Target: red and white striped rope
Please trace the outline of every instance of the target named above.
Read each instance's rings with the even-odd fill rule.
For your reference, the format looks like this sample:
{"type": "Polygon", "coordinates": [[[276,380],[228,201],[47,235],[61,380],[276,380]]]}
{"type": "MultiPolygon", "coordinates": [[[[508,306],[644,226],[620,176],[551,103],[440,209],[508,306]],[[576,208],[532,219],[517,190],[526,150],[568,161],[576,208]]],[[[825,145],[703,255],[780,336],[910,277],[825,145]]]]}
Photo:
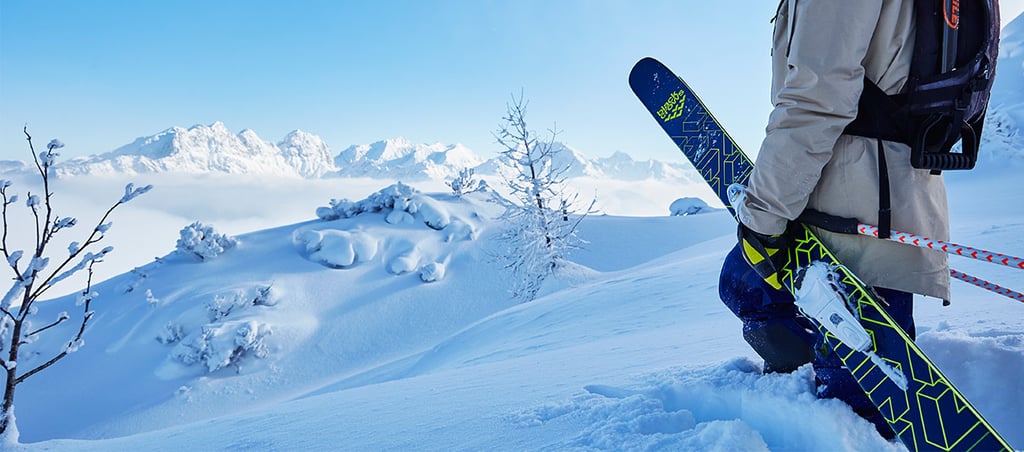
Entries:
{"type": "Polygon", "coordinates": [[[950,268],[950,273],[952,277],[1007,297],[1024,303],[1024,294],[1015,291],[976,277],[958,271],[950,268]]]}
{"type": "MultiPolygon", "coordinates": [[[[953,255],[961,256],[1020,269],[1024,269],[1024,259],[948,242],[923,237],[908,233],[892,230],[889,240],[913,246],[941,251],[953,255]]],[[[878,237],[878,227],[864,224],[858,224],[858,234],[867,236],[878,237]]]]}

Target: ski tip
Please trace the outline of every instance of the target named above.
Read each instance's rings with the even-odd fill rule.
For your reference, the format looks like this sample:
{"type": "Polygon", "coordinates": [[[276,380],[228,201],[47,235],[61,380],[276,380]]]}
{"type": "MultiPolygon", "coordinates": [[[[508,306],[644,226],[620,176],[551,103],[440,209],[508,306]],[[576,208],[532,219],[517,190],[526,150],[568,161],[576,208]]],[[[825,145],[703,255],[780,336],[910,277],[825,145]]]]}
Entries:
{"type": "Polygon", "coordinates": [[[654,65],[663,66],[663,64],[653,57],[648,56],[643,58],[636,62],[631,70],[631,74],[639,71],[637,70],[646,66],[654,65]]]}
{"type": "Polygon", "coordinates": [[[652,74],[657,79],[657,73],[662,72],[664,65],[653,57],[644,57],[635,63],[629,74],[628,82],[633,91],[638,95],[640,94],[642,87],[646,88],[652,81],[652,74]]]}

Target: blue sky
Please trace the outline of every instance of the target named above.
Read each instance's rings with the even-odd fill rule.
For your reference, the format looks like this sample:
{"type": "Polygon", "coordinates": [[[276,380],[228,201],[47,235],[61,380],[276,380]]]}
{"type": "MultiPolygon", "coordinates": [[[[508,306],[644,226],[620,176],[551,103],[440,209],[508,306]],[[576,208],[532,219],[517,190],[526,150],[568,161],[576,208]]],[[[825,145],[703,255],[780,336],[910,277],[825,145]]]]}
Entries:
{"type": "MultiPolygon", "coordinates": [[[[28,159],[21,128],[27,123],[38,145],[56,137],[66,142],[65,156],[101,153],[166,128],[223,121],[233,132],[249,128],[273,143],[295,128],[318,134],[337,152],[350,145],[403,136],[415,142],[464,143],[488,158],[499,150],[492,137],[511,95],[522,91],[530,103],[526,119],[535,130],[561,129],[560,139],[590,155],[602,157],[620,149],[640,158],[676,159],[678,154],[629,91],[626,80],[631,65],[643,56],[656,56],[688,79],[744,148],[755,150],[768,112],[769,43],[775,2],[749,0],[683,1],[538,0],[220,1],[48,1],[0,0],[0,159],[28,159]]],[[[1004,17],[1024,11],[1024,0],[1003,0],[1004,17]]]]}

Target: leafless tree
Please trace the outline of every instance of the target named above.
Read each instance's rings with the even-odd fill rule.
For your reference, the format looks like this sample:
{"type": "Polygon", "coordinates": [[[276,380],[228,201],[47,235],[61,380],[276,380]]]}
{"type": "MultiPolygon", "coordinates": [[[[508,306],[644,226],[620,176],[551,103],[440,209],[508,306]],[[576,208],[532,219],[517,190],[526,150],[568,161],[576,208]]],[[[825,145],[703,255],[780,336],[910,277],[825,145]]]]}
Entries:
{"type": "Polygon", "coordinates": [[[570,250],[578,247],[582,242],[576,235],[578,225],[593,208],[594,201],[580,214],[575,213],[579,194],[570,194],[564,189],[571,160],[557,158],[564,149],[555,141],[559,131],[551,129],[544,139],[527,126],[526,115],[527,103],[521,94],[513,97],[507,105],[507,113],[494,136],[502,147],[501,158],[510,170],[502,174],[514,200],[508,207],[503,217],[508,225],[500,237],[507,248],[502,251],[501,259],[514,276],[512,294],[525,301],[531,301],[536,297],[545,279],[556,271],[570,250]]]}
{"type": "Polygon", "coordinates": [[[0,353],[6,351],[6,359],[0,358],[0,366],[5,374],[5,380],[2,409],[0,413],[0,435],[8,434],[9,429],[15,431],[13,407],[16,386],[30,377],[48,368],[79,348],[83,343],[82,336],[92,315],[91,303],[96,294],[92,290],[93,267],[112,251],[112,247],[105,247],[96,252],[91,251],[111,226],[107,219],[117,207],[150,190],[152,186],[137,188],[132,184],[127,185],[123,196],[107,210],[83,242],[71,242],[65,254],[56,255],[49,249],[56,235],[79,224],[75,218],[58,216],[53,208],[53,190],[51,186],[50,171],[59,155],[56,151],[64,146],[59,140],[50,140],[46,150],[37,155],[26,126],[24,131],[43,190],[42,196],[28,192],[24,204],[30,211],[34,224],[35,240],[28,252],[22,249],[15,249],[9,241],[9,223],[12,218],[11,209],[18,201],[18,195],[11,192],[12,181],[0,179],[0,199],[2,203],[2,232],[0,236],[0,251],[14,276],[12,285],[0,301],[0,353]],[[79,305],[83,307],[80,319],[72,320],[72,316],[64,311],[55,318],[43,320],[41,327],[32,327],[31,320],[37,312],[35,304],[55,286],[80,271],[85,271],[87,275],[85,286],[78,297],[79,305]],[[22,346],[32,341],[41,334],[68,321],[78,322],[78,328],[61,349],[53,351],[53,356],[40,364],[24,369],[18,367],[19,352],[22,346]]]}

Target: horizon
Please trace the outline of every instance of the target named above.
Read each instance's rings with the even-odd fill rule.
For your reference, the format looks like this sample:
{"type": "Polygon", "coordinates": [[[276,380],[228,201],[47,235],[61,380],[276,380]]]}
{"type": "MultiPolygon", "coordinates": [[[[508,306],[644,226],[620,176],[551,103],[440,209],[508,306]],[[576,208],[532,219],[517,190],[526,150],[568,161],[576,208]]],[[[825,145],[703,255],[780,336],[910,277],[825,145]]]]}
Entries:
{"type": "MultiPolygon", "coordinates": [[[[367,3],[315,1],[289,5],[260,2],[178,2],[173,12],[158,4],[109,2],[59,2],[56,8],[22,0],[0,2],[0,161],[28,159],[22,127],[26,126],[39,143],[61,138],[66,158],[101,154],[169,128],[223,122],[234,134],[248,128],[274,141],[296,128],[322,137],[335,153],[349,146],[402,137],[414,143],[461,143],[483,156],[499,150],[492,136],[512,96],[521,93],[530,102],[527,119],[534,130],[561,129],[559,140],[594,158],[622,151],[638,159],[678,160],[677,152],[630,93],[625,77],[635,61],[653,55],[683,74],[729,128],[740,147],[753,151],[759,143],[770,107],[768,92],[772,4],[751,8],[748,2],[688,5],[684,12],[675,1],[651,0],[639,4],[614,1],[496,2],[453,0],[424,3],[397,0],[367,3]]],[[[1004,24],[1024,10],[1024,0],[1001,2],[1004,24]]]]}

